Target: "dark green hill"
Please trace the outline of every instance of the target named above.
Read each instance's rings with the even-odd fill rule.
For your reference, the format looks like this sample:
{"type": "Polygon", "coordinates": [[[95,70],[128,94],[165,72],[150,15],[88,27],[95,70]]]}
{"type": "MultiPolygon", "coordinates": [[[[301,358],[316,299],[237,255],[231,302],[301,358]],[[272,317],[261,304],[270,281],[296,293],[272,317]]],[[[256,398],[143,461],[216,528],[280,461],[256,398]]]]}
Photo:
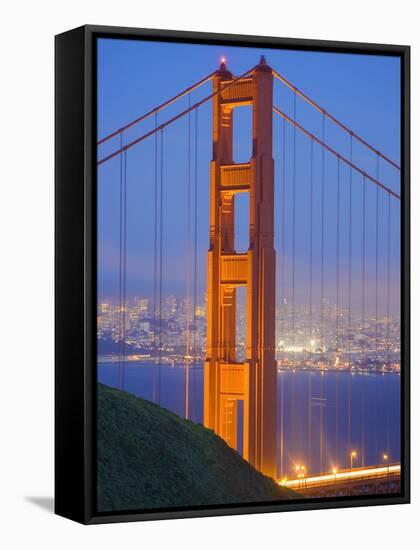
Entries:
{"type": "Polygon", "coordinates": [[[100,384],[98,390],[98,506],[100,511],[122,510],[220,504],[227,504],[289,499],[296,497],[295,493],[280,487],[269,478],[256,471],[220,438],[202,426],[186,420],[150,402],[100,384]]]}

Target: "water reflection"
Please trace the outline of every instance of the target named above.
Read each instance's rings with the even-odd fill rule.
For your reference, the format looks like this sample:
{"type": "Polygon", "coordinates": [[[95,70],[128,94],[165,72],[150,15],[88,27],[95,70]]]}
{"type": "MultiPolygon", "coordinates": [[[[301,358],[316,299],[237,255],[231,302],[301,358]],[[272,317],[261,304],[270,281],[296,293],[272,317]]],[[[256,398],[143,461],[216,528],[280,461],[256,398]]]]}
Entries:
{"type": "MultiPolygon", "coordinates": [[[[320,372],[316,371],[283,370],[278,372],[277,392],[278,396],[278,476],[294,476],[296,464],[305,465],[307,473],[331,472],[335,469],[349,468],[351,460],[354,467],[381,463],[385,453],[393,463],[400,459],[400,376],[394,373],[378,374],[364,374],[339,371],[320,372]],[[357,455],[351,458],[351,451],[355,451],[357,455]]],[[[158,366],[142,362],[128,362],[125,367],[125,390],[152,401],[153,383],[153,368],[156,376],[160,368],[160,405],[181,416],[185,416],[185,387],[186,369],[181,365],[166,365],[158,366]]],[[[203,423],[203,366],[197,364],[189,366],[189,418],[195,422],[203,423]]],[[[118,365],[114,363],[98,364],[98,376],[100,382],[117,387],[118,365]]],[[[242,450],[242,437],[239,429],[238,451],[242,450]]],[[[241,422],[243,408],[239,407],[238,422],[241,422]]]]}

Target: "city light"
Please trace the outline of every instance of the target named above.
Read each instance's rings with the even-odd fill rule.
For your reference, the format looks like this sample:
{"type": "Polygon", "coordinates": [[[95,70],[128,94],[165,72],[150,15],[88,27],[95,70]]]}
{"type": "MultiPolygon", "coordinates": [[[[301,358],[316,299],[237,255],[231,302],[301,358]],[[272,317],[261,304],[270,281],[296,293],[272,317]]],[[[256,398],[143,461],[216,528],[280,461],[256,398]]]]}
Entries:
{"type": "MultiPolygon", "coordinates": [[[[314,486],[319,487],[337,482],[344,482],[366,478],[373,479],[375,476],[384,478],[390,475],[400,475],[400,464],[394,464],[394,465],[375,467],[370,467],[352,470],[334,471],[330,474],[310,476],[305,478],[305,489],[314,486]]],[[[282,485],[292,489],[302,488],[302,478],[298,476],[294,479],[283,478],[281,482],[282,485]]]]}
{"type": "Polygon", "coordinates": [[[383,459],[387,464],[387,474],[389,477],[390,468],[389,459],[389,455],[388,453],[384,453],[383,455],[383,459]]]}
{"type": "MultiPolygon", "coordinates": [[[[153,308],[153,300],[145,296],[129,298],[125,304],[119,304],[106,296],[98,304],[97,326],[99,340],[117,343],[122,339],[120,324],[121,316],[125,317],[125,340],[131,347],[126,349],[126,361],[132,355],[149,355],[153,358],[157,356],[157,334],[161,333],[161,361],[173,364],[183,364],[185,360],[185,344],[181,353],[179,343],[185,336],[186,301],[184,296],[167,295],[162,303],[162,326],[153,308]]],[[[382,373],[392,372],[399,373],[400,369],[399,359],[391,357],[387,358],[387,325],[379,326],[378,339],[382,342],[384,357],[381,361],[374,360],[377,353],[375,336],[365,347],[365,360],[362,365],[361,358],[362,350],[353,346],[350,357],[347,351],[348,346],[344,340],[336,342],[335,324],[325,321],[324,328],[325,343],[322,347],[316,337],[309,338],[310,332],[307,325],[308,313],[307,309],[295,306],[295,337],[287,330],[281,334],[281,314],[289,316],[291,307],[288,303],[278,306],[276,328],[281,337],[277,340],[276,353],[277,364],[281,369],[294,371],[305,370],[327,371],[331,369],[350,372],[353,376],[363,372],[382,373]],[[340,349],[339,361],[337,357],[337,349],[340,349]],[[381,326],[384,332],[381,336],[381,326]]],[[[204,294],[196,305],[194,320],[195,341],[194,360],[204,360],[206,352],[207,299],[204,294]]],[[[245,305],[237,305],[238,332],[245,332],[246,316],[245,305]]],[[[245,341],[238,342],[237,352],[239,362],[245,359],[245,341]]],[[[325,305],[325,319],[333,318],[334,307],[325,305]]],[[[393,320],[395,326],[394,334],[398,334],[399,320],[393,320]]],[[[391,354],[395,346],[391,346],[391,354]]]]}

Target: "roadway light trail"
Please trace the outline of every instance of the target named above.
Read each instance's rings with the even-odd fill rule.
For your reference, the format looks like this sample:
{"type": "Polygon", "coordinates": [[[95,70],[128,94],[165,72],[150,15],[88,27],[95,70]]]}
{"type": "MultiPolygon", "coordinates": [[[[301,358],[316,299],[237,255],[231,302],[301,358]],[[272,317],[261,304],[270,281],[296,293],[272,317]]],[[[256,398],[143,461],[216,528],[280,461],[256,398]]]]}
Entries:
{"type": "MultiPolygon", "coordinates": [[[[364,468],[360,468],[351,470],[333,470],[331,474],[309,476],[305,478],[305,486],[310,487],[328,485],[332,483],[339,482],[365,479],[369,479],[381,476],[385,477],[388,475],[396,475],[400,474],[401,467],[399,463],[386,466],[376,466],[364,468]]],[[[292,489],[300,487],[302,482],[300,477],[293,479],[282,480],[277,483],[292,489]]]]}

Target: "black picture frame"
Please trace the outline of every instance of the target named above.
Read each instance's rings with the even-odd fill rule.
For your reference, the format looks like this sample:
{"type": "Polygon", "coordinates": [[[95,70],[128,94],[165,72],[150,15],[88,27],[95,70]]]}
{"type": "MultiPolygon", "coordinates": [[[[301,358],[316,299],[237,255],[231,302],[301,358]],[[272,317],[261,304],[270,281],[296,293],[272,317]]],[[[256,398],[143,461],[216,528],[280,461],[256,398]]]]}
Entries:
{"type": "Polygon", "coordinates": [[[187,32],[87,25],[58,35],[55,39],[55,141],[55,444],[55,513],[65,517],[86,524],[210,516],[409,503],[410,499],[410,50],[409,46],[187,32]],[[288,49],[399,56],[401,60],[401,146],[402,176],[401,195],[401,361],[404,366],[401,373],[401,493],[397,495],[309,499],[275,504],[245,504],[233,506],[206,506],[187,509],[170,509],[109,513],[97,513],[95,504],[96,480],[95,460],[96,354],[96,63],[96,41],[98,37],[156,40],[160,41],[253,46],[288,49]]]}

